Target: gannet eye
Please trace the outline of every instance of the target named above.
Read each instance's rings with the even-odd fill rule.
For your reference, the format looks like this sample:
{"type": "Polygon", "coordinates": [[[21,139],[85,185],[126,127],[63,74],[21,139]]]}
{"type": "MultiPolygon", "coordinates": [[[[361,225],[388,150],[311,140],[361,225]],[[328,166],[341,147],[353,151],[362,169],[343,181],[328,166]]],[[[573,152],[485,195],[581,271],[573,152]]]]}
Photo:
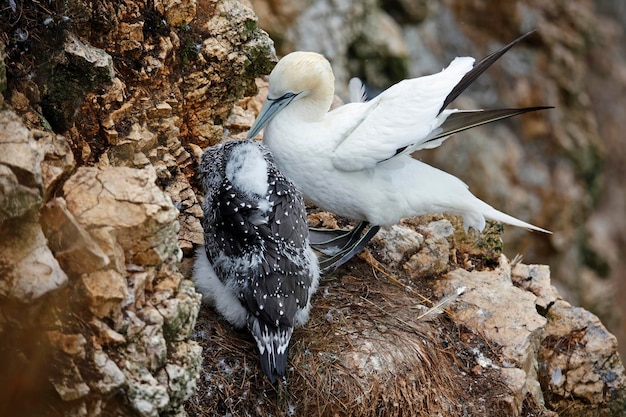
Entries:
{"type": "Polygon", "coordinates": [[[268,97],[268,100],[275,101],[279,101],[288,100],[293,98],[298,94],[296,94],[292,92],[288,92],[286,93],[280,97],[275,99],[269,99],[268,97]]]}

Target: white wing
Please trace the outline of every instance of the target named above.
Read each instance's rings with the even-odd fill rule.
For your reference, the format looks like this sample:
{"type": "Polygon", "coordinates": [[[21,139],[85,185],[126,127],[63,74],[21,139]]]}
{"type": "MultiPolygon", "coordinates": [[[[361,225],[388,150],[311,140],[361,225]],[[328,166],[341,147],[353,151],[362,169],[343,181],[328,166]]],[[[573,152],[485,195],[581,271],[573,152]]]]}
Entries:
{"type": "Polygon", "coordinates": [[[342,117],[354,117],[354,124],[333,153],[333,164],[338,170],[353,171],[365,169],[396,155],[399,150],[403,151],[416,148],[421,141],[428,139],[432,131],[440,126],[451,111],[439,113],[447,97],[454,88],[473,67],[474,59],[470,57],[461,57],[453,60],[447,68],[437,74],[401,81],[388,89],[367,103],[349,105],[348,107],[358,109],[354,113],[341,108],[337,109],[342,117]]]}

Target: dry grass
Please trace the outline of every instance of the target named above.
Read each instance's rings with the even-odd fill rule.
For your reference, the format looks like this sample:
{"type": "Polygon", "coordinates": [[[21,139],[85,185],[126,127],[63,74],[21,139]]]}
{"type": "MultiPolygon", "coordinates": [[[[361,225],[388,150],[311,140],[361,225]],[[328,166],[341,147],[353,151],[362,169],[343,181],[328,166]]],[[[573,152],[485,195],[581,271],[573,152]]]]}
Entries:
{"type": "Polygon", "coordinates": [[[481,338],[456,326],[447,314],[433,314],[417,320],[424,310],[421,306],[430,295],[431,282],[426,281],[408,289],[401,275],[383,274],[372,259],[368,263],[358,259],[323,280],[315,297],[310,321],[304,328],[295,330],[291,343],[287,381],[273,387],[260,371],[256,347],[247,332],[235,330],[208,309],[203,309],[198,320],[195,338],[204,346],[204,364],[197,394],[186,405],[190,416],[235,415],[240,416],[426,416],[501,415],[506,406],[500,401],[509,392],[488,370],[476,369],[471,349],[477,346],[485,355],[496,354],[481,338]]]}

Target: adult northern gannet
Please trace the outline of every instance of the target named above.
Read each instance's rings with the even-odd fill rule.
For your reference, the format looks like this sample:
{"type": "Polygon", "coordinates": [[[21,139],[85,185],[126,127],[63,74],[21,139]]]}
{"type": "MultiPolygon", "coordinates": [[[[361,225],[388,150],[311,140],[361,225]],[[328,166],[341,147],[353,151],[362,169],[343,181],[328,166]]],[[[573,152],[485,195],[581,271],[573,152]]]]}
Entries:
{"type": "Polygon", "coordinates": [[[400,81],[369,101],[348,103],[329,112],[334,95],[334,76],[329,62],[320,54],[309,52],[293,52],[282,58],[270,74],[268,97],[248,135],[250,139],[265,127],[263,141],[270,148],[281,171],[296,184],[305,197],[321,208],[361,222],[351,233],[336,234],[337,238],[324,243],[316,237],[314,242],[322,249],[332,246],[337,253],[322,265],[328,268],[339,266],[363,248],[380,227],[398,223],[402,218],[426,214],[447,213],[462,216],[465,228],[483,229],[488,219],[543,232],[549,232],[499,211],[474,196],[465,183],[451,175],[412,158],[410,154],[421,149],[438,147],[450,135],[476,126],[547,107],[468,111],[445,108],[483,72],[515,44],[530,34],[530,32],[476,63],[472,57],[457,57],[441,73],[400,81]]]}
{"type": "Polygon", "coordinates": [[[207,149],[202,157],[199,172],[206,194],[203,206],[204,215],[203,222],[205,246],[198,249],[194,266],[193,279],[199,292],[203,294],[203,301],[213,305],[224,318],[236,327],[247,327],[256,341],[260,354],[261,367],[273,384],[278,376],[285,377],[289,343],[294,327],[306,323],[311,305],[310,300],[318,285],[319,271],[317,257],[309,245],[306,212],[302,197],[293,184],[280,173],[266,148],[258,142],[247,141],[229,141],[207,149]]]}

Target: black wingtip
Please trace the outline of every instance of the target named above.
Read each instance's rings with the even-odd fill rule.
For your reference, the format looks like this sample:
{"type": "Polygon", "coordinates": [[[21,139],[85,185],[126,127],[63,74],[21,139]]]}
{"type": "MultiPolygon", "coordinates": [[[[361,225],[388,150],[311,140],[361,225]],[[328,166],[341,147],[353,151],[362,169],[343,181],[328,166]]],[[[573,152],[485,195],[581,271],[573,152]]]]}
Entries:
{"type": "Polygon", "coordinates": [[[477,62],[474,66],[461,80],[452,90],[445,100],[438,114],[439,114],[455,99],[477,79],[481,74],[501,57],[510,49],[515,45],[536,32],[537,30],[533,29],[513,41],[499,50],[492,53],[477,62]]]}
{"type": "Polygon", "coordinates": [[[469,129],[483,125],[506,119],[526,113],[531,112],[545,110],[555,108],[552,106],[534,106],[536,107],[516,108],[510,108],[487,110],[472,110],[460,111],[450,114],[440,127],[435,134],[423,141],[423,143],[432,142],[469,129]]]}

